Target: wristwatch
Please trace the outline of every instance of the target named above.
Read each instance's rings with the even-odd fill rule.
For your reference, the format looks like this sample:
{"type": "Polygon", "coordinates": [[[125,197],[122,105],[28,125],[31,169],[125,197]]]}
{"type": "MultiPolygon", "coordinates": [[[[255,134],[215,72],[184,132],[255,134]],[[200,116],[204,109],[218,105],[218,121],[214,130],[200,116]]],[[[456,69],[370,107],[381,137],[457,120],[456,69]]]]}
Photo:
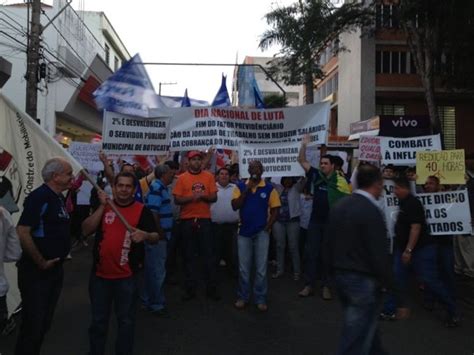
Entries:
{"type": "Polygon", "coordinates": [[[409,248],[407,248],[406,247],[405,252],[407,252],[411,254],[413,250],[409,248]]]}

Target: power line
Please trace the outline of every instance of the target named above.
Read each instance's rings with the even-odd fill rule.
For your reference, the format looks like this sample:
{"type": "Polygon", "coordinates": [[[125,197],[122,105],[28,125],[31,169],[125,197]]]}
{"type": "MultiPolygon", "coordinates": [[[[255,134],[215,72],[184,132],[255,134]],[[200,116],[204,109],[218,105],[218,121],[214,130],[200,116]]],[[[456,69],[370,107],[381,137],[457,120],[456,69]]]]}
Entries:
{"type": "MultiPolygon", "coordinates": [[[[83,82],[86,82],[87,80],[83,78],[81,73],[77,73],[79,72],[74,68],[70,66],[58,56],[48,49],[47,48],[43,48],[43,50],[49,53],[49,55],[55,59],[71,72],[78,77],[79,80],[83,82]]],[[[60,70],[61,69],[56,66],[55,67],[60,70]]],[[[51,61],[49,62],[52,64],[53,64],[51,61]]]]}
{"type": "MultiPolygon", "coordinates": [[[[81,73],[80,73],[74,68],[64,61],[50,50],[49,48],[43,48],[43,50],[49,53],[49,55],[55,59],[71,72],[78,77],[81,82],[85,82],[87,81],[83,78],[81,73]]],[[[17,39],[10,34],[0,29],[0,34],[2,34],[9,38],[9,39],[14,41],[20,45],[24,48],[23,52],[26,52],[27,45],[17,39]]],[[[3,43],[5,45],[18,50],[22,50],[18,47],[15,47],[11,44],[3,43]]],[[[15,30],[21,33],[21,31],[10,23],[4,20],[6,22],[15,30]]],[[[60,71],[60,69],[49,59],[49,63],[53,65],[60,71]]],[[[49,47],[46,42],[42,43],[48,47],[49,47]]],[[[63,78],[69,78],[68,77],[63,75],[63,78]]],[[[74,84],[79,85],[78,82],[74,84]]],[[[42,56],[46,59],[44,55],[42,56]]]]}
{"type": "MultiPolygon", "coordinates": [[[[74,48],[61,32],[56,26],[53,21],[51,24],[53,27],[63,39],[66,43],[71,49],[77,57],[85,66],[87,68],[99,79],[101,77],[96,73],[95,73],[93,69],[90,66],[90,65],[83,60],[82,57],[74,48]]],[[[50,20],[49,16],[43,11],[42,10],[43,15],[44,15],[50,20]]]]}
{"type": "Polygon", "coordinates": [[[4,8],[3,7],[0,11],[2,13],[7,17],[17,24],[22,30],[25,35],[27,32],[26,30],[21,23],[17,21],[6,13],[7,12],[18,17],[20,16],[18,16],[9,11],[4,8]]]}

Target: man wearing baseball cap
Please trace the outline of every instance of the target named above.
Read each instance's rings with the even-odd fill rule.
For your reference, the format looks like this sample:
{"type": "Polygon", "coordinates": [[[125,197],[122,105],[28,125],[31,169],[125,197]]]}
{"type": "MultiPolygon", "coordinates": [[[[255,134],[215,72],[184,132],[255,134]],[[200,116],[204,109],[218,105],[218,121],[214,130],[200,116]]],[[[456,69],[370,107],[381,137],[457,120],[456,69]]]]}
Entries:
{"type": "Polygon", "coordinates": [[[196,297],[198,262],[199,252],[204,259],[205,271],[205,278],[207,285],[207,296],[212,299],[217,300],[221,297],[217,294],[216,271],[216,265],[211,226],[210,204],[217,201],[217,190],[214,177],[211,173],[202,170],[202,162],[203,158],[201,152],[197,151],[190,151],[187,156],[189,162],[187,171],[179,176],[176,185],[173,190],[173,194],[175,199],[175,203],[181,207],[180,211],[180,215],[185,265],[185,284],[186,292],[182,300],[190,300],[196,297]]]}

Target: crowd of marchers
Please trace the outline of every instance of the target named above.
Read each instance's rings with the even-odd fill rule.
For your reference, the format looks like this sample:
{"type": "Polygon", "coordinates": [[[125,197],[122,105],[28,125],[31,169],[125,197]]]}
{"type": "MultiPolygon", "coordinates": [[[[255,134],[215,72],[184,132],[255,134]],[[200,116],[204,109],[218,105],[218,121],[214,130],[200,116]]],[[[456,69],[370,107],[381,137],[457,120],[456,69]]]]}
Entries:
{"type": "MultiPolygon", "coordinates": [[[[176,159],[158,161],[155,167],[145,171],[138,165],[122,161],[117,168],[104,153],[99,154],[105,168],[91,184],[83,175],[74,177],[71,165],[63,158],[51,158],[42,169],[43,184],[27,197],[15,231],[8,209],[0,206],[0,251],[3,261],[17,261],[18,281],[22,302],[21,320],[15,355],[39,354],[44,338],[50,327],[63,284],[63,263],[71,258],[71,251],[93,240],[92,269],[89,279],[91,321],[88,330],[91,355],[104,354],[110,318],[113,308],[117,323],[116,354],[133,354],[136,313],[139,307],[157,317],[166,317],[171,310],[167,306],[165,285],[176,283],[178,272],[184,272],[183,302],[197,302],[203,296],[217,302],[233,302],[235,310],[243,311],[252,304],[261,312],[268,312],[268,275],[275,279],[291,276],[296,282],[303,278],[304,287],[294,296],[304,298],[319,294],[327,302],[337,295],[344,311],[343,328],[337,354],[384,354],[378,329],[378,320],[395,320],[409,317],[408,303],[410,272],[414,272],[417,285],[423,293],[424,307],[429,310],[439,305],[446,310],[445,326],[459,326],[460,316],[456,298],[452,236],[430,236],[423,206],[413,194],[416,171],[386,166],[382,168],[366,163],[359,163],[350,179],[342,169],[344,162],[338,155],[322,154],[318,168],[312,166],[306,158],[307,138],[302,141],[298,159],[307,176],[303,177],[262,178],[264,167],[258,160],[249,163],[247,179],[240,179],[238,164],[231,164],[212,172],[208,169],[213,152],[190,151],[176,159]],[[386,222],[381,202],[385,180],[393,180],[394,194],[399,200],[399,211],[395,226],[393,243],[389,243],[386,222]],[[219,268],[225,268],[229,278],[235,279],[237,290],[234,300],[220,300],[218,272],[219,268]]],[[[0,274],[0,326],[7,321],[6,294],[8,288],[2,266],[0,274]]],[[[450,188],[442,185],[437,177],[430,176],[424,185],[414,187],[419,192],[435,193],[450,188]]]]}

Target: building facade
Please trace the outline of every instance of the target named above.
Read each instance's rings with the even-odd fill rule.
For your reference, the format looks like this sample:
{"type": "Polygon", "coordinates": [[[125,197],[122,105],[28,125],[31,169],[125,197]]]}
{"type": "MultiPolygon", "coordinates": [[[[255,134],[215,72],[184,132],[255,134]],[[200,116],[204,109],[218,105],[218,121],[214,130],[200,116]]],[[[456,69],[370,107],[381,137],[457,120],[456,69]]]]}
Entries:
{"type": "MultiPolygon", "coordinates": [[[[55,0],[52,5],[42,4],[41,25],[46,26],[41,36],[40,63],[40,78],[38,84],[37,119],[43,128],[51,135],[60,135],[61,143],[68,145],[72,140],[88,142],[102,132],[102,115],[95,107],[91,93],[126,60],[130,58],[129,53],[103,12],[76,11],[68,5],[54,20],[50,22],[66,5],[66,0],[55,0]]],[[[0,6],[0,14],[5,20],[7,30],[0,32],[0,54],[12,63],[12,75],[2,90],[18,107],[24,108],[26,97],[26,49],[27,17],[28,9],[25,3],[0,6]]]]}
{"type": "MultiPolygon", "coordinates": [[[[281,89],[276,84],[270,80],[268,78],[264,71],[258,65],[263,66],[261,67],[266,68],[270,65],[268,63],[274,58],[270,57],[258,57],[246,56],[242,64],[252,65],[255,64],[254,69],[256,83],[263,97],[271,95],[282,95],[283,93],[281,89]]],[[[298,106],[304,104],[303,86],[288,86],[281,82],[277,82],[285,92],[288,104],[288,106],[298,106]]],[[[238,81],[240,71],[242,67],[238,67],[234,72],[233,82],[232,99],[233,104],[239,106],[238,99],[239,82],[238,81]]]]}
{"type": "MultiPolygon", "coordinates": [[[[418,116],[428,115],[423,88],[406,41],[406,36],[400,28],[396,15],[396,4],[389,1],[384,1],[376,5],[376,26],[374,36],[362,36],[360,31],[341,35],[339,41],[327,47],[321,58],[321,65],[326,75],[324,79],[315,82],[315,101],[332,100],[331,118],[331,135],[346,136],[350,134],[350,123],[367,120],[377,115],[418,116]],[[334,46],[339,44],[348,49],[335,54],[334,46]]],[[[469,137],[474,128],[474,101],[472,96],[453,92],[440,86],[436,87],[436,100],[444,134],[445,145],[447,149],[466,149],[466,155],[474,158],[474,141],[469,137]]]]}

